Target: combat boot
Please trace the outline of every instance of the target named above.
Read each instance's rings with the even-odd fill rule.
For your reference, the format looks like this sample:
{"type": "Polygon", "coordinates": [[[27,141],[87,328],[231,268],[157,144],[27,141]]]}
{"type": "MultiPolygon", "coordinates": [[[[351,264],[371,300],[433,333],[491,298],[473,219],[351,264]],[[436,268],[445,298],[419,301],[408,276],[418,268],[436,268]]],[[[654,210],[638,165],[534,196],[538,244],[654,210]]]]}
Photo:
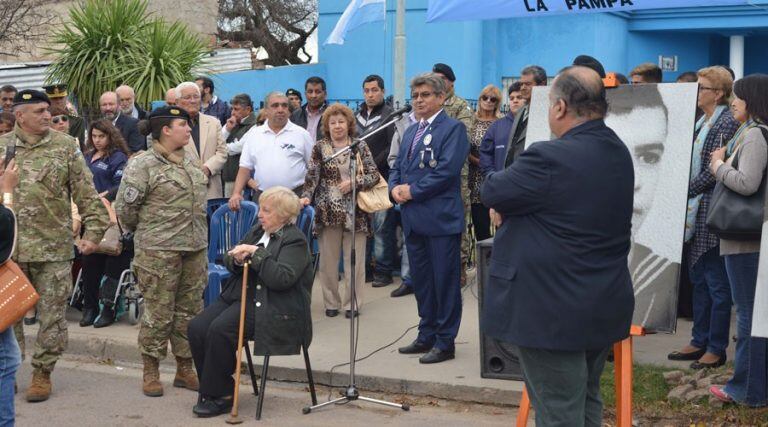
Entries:
{"type": "Polygon", "coordinates": [[[163,396],[163,388],[159,378],[159,360],[153,357],[146,355],[142,355],[143,361],[143,392],[146,396],[155,397],[163,396]]]}
{"type": "Polygon", "coordinates": [[[198,391],[199,387],[199,382],[195,371],[193,367],[193,363],[191,358],[183,358],[176,355],[177,367],[176,375],[173,382],[174,387],[184,388],[195,391],[198,391]]]}
{"type": "Polygon", "coordinates": [[[39,402],[47,400],[50,396],[51,390],[50,372],[46,372],[38,369],[34,369],[31,383],[27,391],[26,398],[27,402],[39,402]]]}

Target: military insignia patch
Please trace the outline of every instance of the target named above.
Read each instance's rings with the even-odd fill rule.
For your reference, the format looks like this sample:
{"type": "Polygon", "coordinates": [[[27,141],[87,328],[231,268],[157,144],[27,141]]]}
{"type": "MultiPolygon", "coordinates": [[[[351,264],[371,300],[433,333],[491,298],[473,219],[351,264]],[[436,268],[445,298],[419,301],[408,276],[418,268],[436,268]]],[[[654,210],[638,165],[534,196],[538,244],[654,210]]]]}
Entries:
{"type": "Polygon", "coordinates": [[[124,198],[127,203],[134,203],[137,199],[139,195],[139,190],[134,187],[128,186],[125,191],[124,198]]]}
{"type": "Polygon", "coordinates": [[[32,97],[32,95],[28,93],[26,94],[25,94],[21,97],[25,100],[30,100],[32,97]]]}
{"type": "Polygon", "coordinates": [[[180,113],[181,112],[177,109],[171,109],[169,112],[174,115],[179,115],[180,113]]]}

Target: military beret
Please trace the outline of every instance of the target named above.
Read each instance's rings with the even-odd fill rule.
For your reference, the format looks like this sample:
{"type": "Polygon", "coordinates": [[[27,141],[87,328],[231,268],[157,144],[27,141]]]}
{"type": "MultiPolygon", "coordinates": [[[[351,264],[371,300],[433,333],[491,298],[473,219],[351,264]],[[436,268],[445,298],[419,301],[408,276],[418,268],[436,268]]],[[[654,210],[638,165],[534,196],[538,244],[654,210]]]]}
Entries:
{"type": "Polygon", "coordinates": [[[44,102],[50,104],[50,100],[48,96],[44,93],[39,91],[27,89],[20,91],[14,96],[13,101],[14,106],[26,104],[30,104],[44,102]]]}
{"type": "Polygon", "coordinates": [[[592,69],[598,73],[601,78],[605,78],[606,74],[603,65],[596,59],[590,56],[586,55],[579,55],[574,59],[573,64],[575,66],[583,66],[592,69]]]}
{"type": "Polygon", "coordinates": [[[156,109],[152,111],[149,115],[149,120],[164,118],[190,120],[190,116],[187,111],[183,109],[176,106],[164,106],[156,109]]]}
{"type": "Polygon", "coordinates": [[[42,86],[49,98],[59,98],[68,96],[67,88],[67,84],[52,84],[54,85],[42,86]]]}
{"type": "Polygon", "coordinates": [[[298,90],[291,88],[289,88],[285,93],[286,96],[292,96],[290,95],[298,96],[300,100],[301,98],[302,100],[302,96],[301,94],[298,90]]]}
{"type": "Polygon", "coordinates": [[[451,67],[445,64],[441,63],[436,63],[433,67],[432,72],[439,73],[443,75],[452,82],[455,82],[456,78],[454,73],[451,67]]]}

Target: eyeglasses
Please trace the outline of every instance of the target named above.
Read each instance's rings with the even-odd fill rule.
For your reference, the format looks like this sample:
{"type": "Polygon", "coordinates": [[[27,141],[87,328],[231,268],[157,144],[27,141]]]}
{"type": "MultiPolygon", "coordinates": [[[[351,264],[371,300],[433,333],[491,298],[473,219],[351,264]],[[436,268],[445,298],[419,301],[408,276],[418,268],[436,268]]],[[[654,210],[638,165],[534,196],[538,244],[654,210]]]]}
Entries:
{"type": "Polygon", "coordinates": [[[498,102],[498,98],[491,96],[484,95],[480,98],[484,101],[489,101],[494,103],[498,102]]]}
{"type": "Polygon", "coordinates": [[[430,91],[429,91],[426,91],[422,92],[412,92],[410,97],[414,100],[421,98],[424,99],[431,97],[435,93],[430,91]]]}
{"type": "Polygon", "coordinates": [[[701,92],[707,90],[715,91],[720,89],[712,87],[699,86],[698,91],[701,92]]]}
{"type": "Polygon", "coordinates": [[[59,115],[61,116],[56,116],[51,119],[51,122],[54,124],[59,124],[57,123],[62,122],[64,123],[68,122],[68,116],[64,115],[59,115]]]}

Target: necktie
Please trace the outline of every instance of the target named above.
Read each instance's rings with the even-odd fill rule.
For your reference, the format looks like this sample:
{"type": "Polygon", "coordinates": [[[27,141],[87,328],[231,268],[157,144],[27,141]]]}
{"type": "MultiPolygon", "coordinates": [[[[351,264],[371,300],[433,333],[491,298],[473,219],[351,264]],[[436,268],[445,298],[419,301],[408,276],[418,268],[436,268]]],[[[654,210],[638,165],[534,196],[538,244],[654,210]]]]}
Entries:
{"type": "Polygon", "coordinates": [[[413,156],[416,146],[425,132],[428,125],[428,123],[426,120],[422,120],[419,124],[419,126],[412,142],[409,150],[408,159],[410,160],[413,156]]]}

